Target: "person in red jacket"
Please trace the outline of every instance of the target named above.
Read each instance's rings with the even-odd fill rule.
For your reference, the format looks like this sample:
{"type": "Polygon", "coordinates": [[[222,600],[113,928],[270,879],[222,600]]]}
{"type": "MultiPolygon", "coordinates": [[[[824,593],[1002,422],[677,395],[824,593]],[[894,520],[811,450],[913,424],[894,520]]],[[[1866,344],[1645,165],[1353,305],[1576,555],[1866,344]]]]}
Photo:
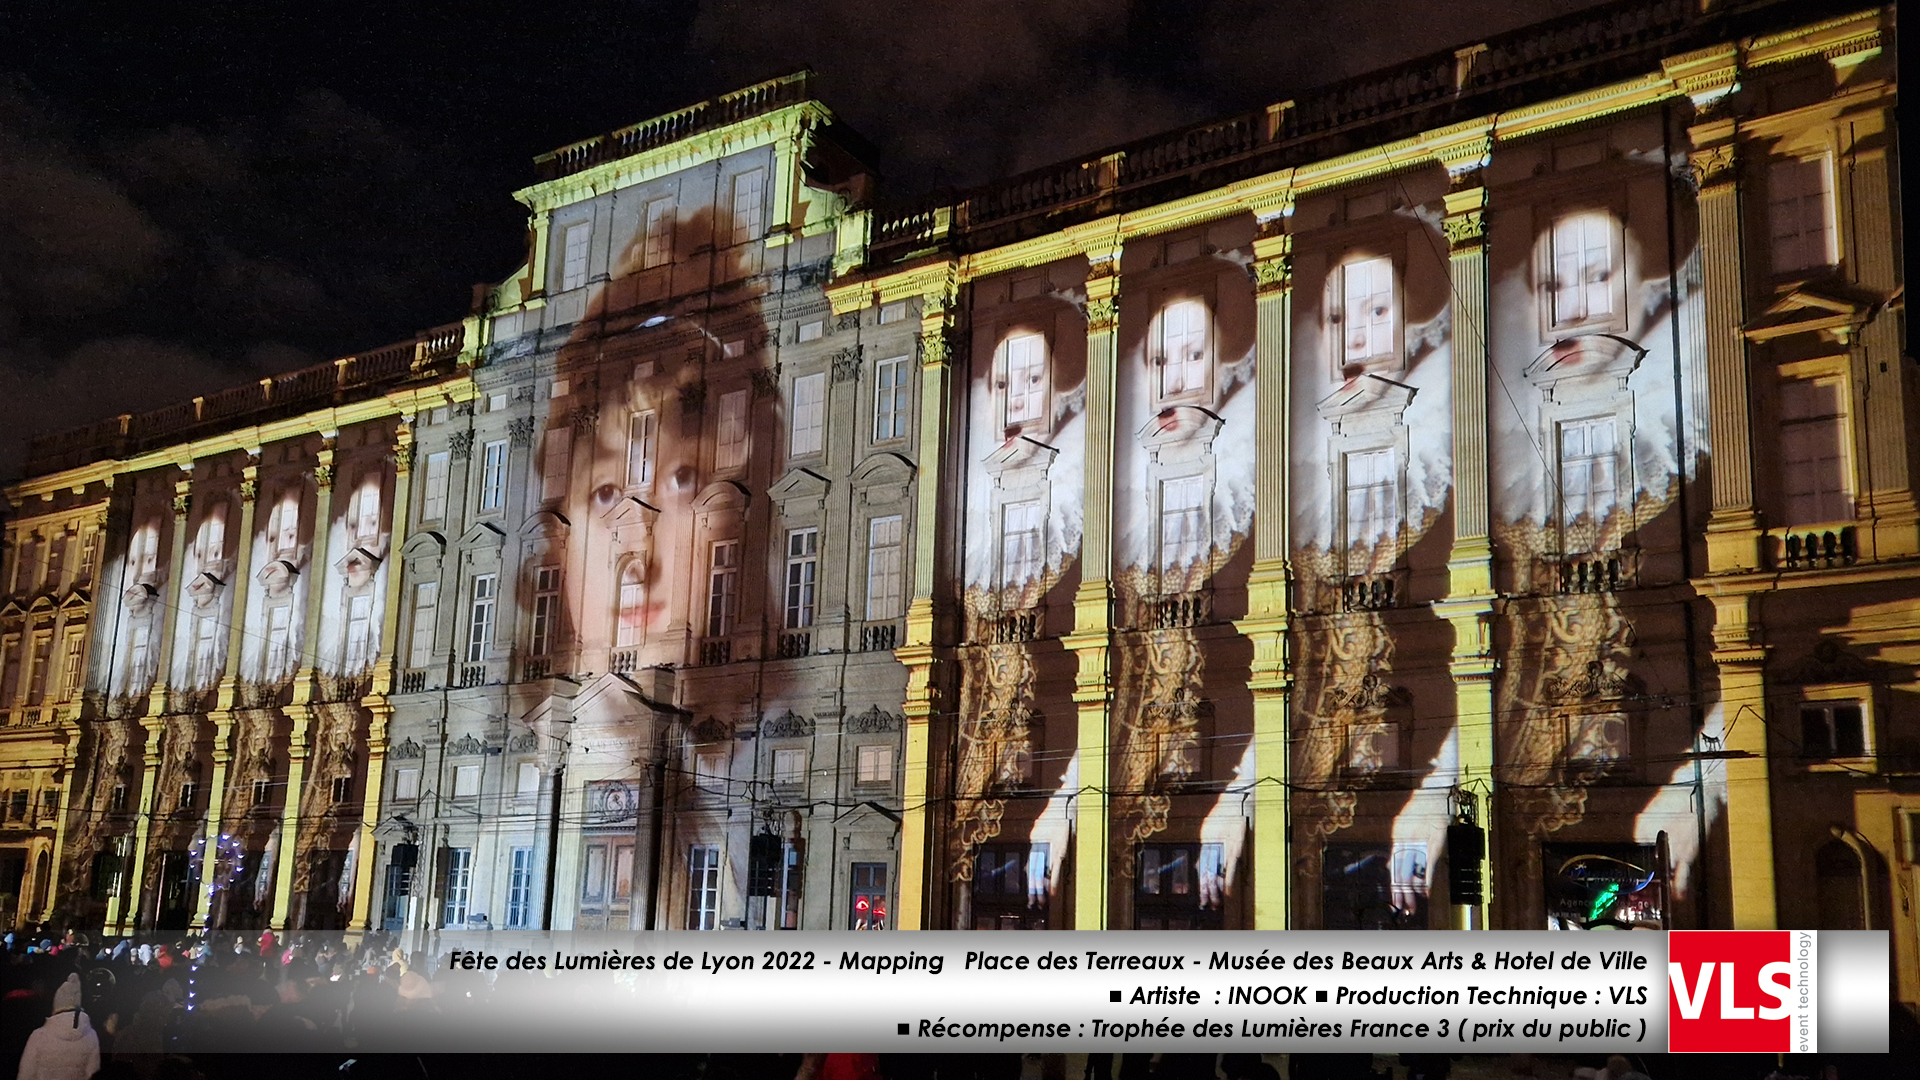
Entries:
{"type": "Polygon", "coordinates": [[[278,940],[270,928],[262,931],[258,940],[259,952],[262,957],[273,957],[278,940]]]}

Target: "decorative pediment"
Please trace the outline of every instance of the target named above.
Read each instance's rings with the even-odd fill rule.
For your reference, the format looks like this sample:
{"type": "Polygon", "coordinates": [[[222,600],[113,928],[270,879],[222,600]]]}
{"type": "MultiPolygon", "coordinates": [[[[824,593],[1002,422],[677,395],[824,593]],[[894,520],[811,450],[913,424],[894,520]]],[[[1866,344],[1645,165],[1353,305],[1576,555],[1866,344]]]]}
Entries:
{"type": "Polygon", "coordinates": [[[526,731],[514,735],[509,741],[507,747],[508,751],[514,753],[531,753],[537,749],[537,737],[532,731],[526,731]]]}
{"type": "Polygon", "coordinates": [[[808,468],[796,468],[791,470],[769,489],[769,495],[775,500],[783,504],[806,499],[824,499],[831,488],[831,480],[808,468]]]}
{"type": "Polygon", "coordinates": [[[465,531],[460,537],[459,546],[464,549],[491,548],[500,548],[504,544],[505,532],[491,522],[482,522],[474,525],[465,531]]]}
{"type": "Polygon", "coordinates": [[[694,500],[694,509],[704,511],[729,508],[745,509],[750,501],[750,493],[744,485],[734,480],[722,480],[708,485],[694,500]]]}
{"type": "Polygon", "coordinates": [[[1411,695],[1406,689],[1389,684],[1378,672],[1368,671],[1356,683],[1336,688],[1328,693],[1329,702],[1335,712],[1368,713],[1410,705],[1411,695]]]}
{"type": "Polygon", "coordinates": [[[476,756],[485,753],[488,747],[471,733],[468,733],[448,745],[447,752],[450,756],[476,756]]]}
{"type": "Polygon", "coordinates": [[[265,588],[269,596],[278,597],[286,595],[299,575],[298,567],[285,558],[275,558],[267,562],[255,577],[265,588]]]}
{"type": "Polygon", "coordinates": [[[85,589],[75,589],[70,592],[60,601],[58,606],[64,611],[69,612],[68,617],[70,621],[75,617],[72,613],[86,609],[91,601],[90,591],[85,589]]]}
{"type": "Polygon", "coordinates": [[[1636,679],[1630,674],[1610,669],[1608,665],[1598,659],[1587,663],[1581,672],[1570,675],[1550,674],[1541,679],[1540,696],[1546,703],[1566,705],[1592,701],[1617,701],[1640,696],[1640,688],[1636,679]]]}
{"type": "Polygon", "coordinates": [[[1030,465],[1036,465],[1046,468],[1060,452],[1057,448],[1022,434],[1017,434],[1010,437],[986,457],[987,464],[996,472],[1004,472],[1030,465]]]}
{"type": "Polygon", "coordinates": [[[530,515],[519,531],[523,539],[543,536],[554,537],[563,537],[570,529],[571,523],[566,517],[550,509],[542,509],[530,515]]]}
{"type": "Polygon", "coordinates": [[[766,721],[763,730],[764,734],[769,738],[809,737],[814,734],[815,725],[813,720],[789,710],[780,716],[766,721]]]}
{"type": "Polygon", "coordinates": [[[416,533],[408,539],[401,549],[402,556],[407,559],[438,556],[444,554],[446,547],[445,537],[439,532],[429,530],[416,533]]]}
{"type": "Polygon", "coordinates": [[[225,583],[211,573],[203,572],[195,575],[188,584],[185,591],[196,607],[204,607],[213,603],[225,583]]]}
{"type": "Polygon", "coordinates": [[[390,750],[388,756],[398,759],[418,759],[424,757],[424,747],[411,738],[407,738],[390,750]]]}
{"type": "Polygon", "coordinates": [[[1221,417],[1206,408],[1189,405],[1177,405],[1163,409],[1151,418],[1136,434],[1136,439],[1141,446],[1157,453],[1175,447],[1191,447],[1198,451],[1209,447],[1223,425],[1221,417]]]}
{"type": "MultiPolygon", "coordinates": [[[[123,604],[130,613],[136,615],[144,614],[157,599],[159,590],[149,582],[140,581],[133,584],[123,591],[122,596],[123,604]]],[[[18,605],[10,603],[5,613],[11,614],[19,611],[18,605]]]]}
{"type": "Polygon", "coordinates": [[[356,546],[349,549],[345,555],[335,563],[335,569],[344,576],[349,584],[355,587],[362,586],[369,580],[381,561],[380,557],[364,547],[356,546]]]}
{"type": "Polygon", "coordinates": [[[1833,282],[1799,284],[1783,294],[1742,328],[1745,337],[1756,343],[1794,334],[1814,333],[1844,345],[1873,315],[1884,299],[1848,288],[1844,283],[1833,282]]]}
{"type": "Polygon", "coordinates": [[[845,731],[852,734],[870,734],[896,731],[904,726],[904,717],[881,710],[878,706],[874,705],[864,712],[857,714],[846,719],[843,725],[845,731]]]}
{"type": "Polygon", "coordinates": [[[1315,404],[1321,417],[1338,426],[1343,426],[1362,414],[1386,417],[1388,423],[1397,422],[1417,393],[1417,388],[1367,372],[1350,380],[1315,404]]]}
{"type": "Polygon", "coordinates": [[[586,811],[589,825],[608,825],[636,819],[638,811],[638,785],[629,781],[595,781],[587,786],[586,811]]]}
{"type": "Polygon", "coordinates": [[[1875,682],[1887,680],[1887,666],[1844,650],[1839,643],[1831,639],[1822,639],[1807,656],[1781,669],[1772,681],[1785,685],[1818,685],[1875,682]]]}
{"type": "Polygon", "coordinates": [[[729,741],[733,735],[729,725],[715,717],[710,717],[694,725],[692,731],[695,743],[715,743],[729,741]]]}
{"type": "Polygon", "coordinates": [[[907,483],[917,474],[917,466],[904,455],[894,451],[884,451],[870,456],[858,464],[851,475],[857,485],[891,483],[907,483]]]}
{"type": "Polygon", "coordinates": [[[1619,380],[1622,386],[1646,355],[1646,350],[1629,339],[1609,333],[1595,333],[1561,339],[1555,342],[1523,370],[1523,377],[1536,386],[1549,390],[1561,380],[1619,380]]]}
{"type": "Polygon", "coordinates": [[[640,499],[630,496],[618,499],[605,515],[605,519],[610,527],[615,529],[640,528],[650,531],[657,520],[660,513],[659,509],[640,499]]]}

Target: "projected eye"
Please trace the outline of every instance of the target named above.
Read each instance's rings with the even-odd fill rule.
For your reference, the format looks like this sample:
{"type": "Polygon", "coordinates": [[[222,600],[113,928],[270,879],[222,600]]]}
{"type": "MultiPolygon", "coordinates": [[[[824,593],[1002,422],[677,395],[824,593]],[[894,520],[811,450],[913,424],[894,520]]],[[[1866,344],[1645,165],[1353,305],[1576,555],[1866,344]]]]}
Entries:
{"type": "Polygon", "coordinates": [[[621,496],[621,488],[609,482],[601,484],[595,488],[592,494],[593,505],[595,512],[603,512],[613,506],[621,496]]]}

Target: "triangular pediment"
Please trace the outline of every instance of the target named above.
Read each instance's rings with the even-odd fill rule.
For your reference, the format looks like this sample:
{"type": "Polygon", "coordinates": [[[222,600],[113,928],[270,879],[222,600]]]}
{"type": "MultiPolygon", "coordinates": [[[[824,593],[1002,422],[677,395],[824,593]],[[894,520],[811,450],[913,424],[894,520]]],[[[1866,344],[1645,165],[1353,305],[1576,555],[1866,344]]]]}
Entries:
{"type": "Polygon", "coordinates": [[[1759,342],[1796,334],[1813,333],[1844,344],[1872,316],[1881,298],[1854,291],[1837,282],[1824,282],[1819,284],[1805,283],[1789,288],[1741,329],[1750,341],[1759,342]]]}
{"type": "Polygon", "coordinates": [[[608,525],[615,529],[634,527],[650,528],[660,515],[660,509],[638,498],[629,496],[619,499],[604,517],[608,525]]]}
{"type": "Polygon", "coordinates": [[[1403,412],[1417,394],[1415,387],[1368,373],[1349,380],[1315,405],[1322,418],[1334,420],[1361,412],[1384,411],[1395,414],[1403,412]]]}
{"type": "Polygon", "coordinates": [[[831,488],[831,480],[807,468],[796,468],[791,470],[769,489],[770,497],[782,502],[797,498],[824,498],[831,488]]]}
{"type": "Polygon", "coordinates": [[[481,522],[472,526],[461,535],[459,545],[463,549],[492,547],[497,548],[503,545],[505,538],[504,532],[497,526],[490,522],[481,522]]]}

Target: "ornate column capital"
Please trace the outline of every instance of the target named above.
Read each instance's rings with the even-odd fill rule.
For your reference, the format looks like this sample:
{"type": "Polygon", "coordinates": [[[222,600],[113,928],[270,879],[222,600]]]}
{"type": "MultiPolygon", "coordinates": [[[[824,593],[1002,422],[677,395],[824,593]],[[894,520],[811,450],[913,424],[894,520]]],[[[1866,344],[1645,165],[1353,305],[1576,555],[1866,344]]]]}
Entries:
{"type": "Polygon", "coordinates": [[[1485,240],[1485,220],[1488,198],[1487,188],[1475,185],[1449,192],[1444,199],[1446,215],[1443,222],[1443,230],[1453,251],[1484,246],[1485,240]]]}

